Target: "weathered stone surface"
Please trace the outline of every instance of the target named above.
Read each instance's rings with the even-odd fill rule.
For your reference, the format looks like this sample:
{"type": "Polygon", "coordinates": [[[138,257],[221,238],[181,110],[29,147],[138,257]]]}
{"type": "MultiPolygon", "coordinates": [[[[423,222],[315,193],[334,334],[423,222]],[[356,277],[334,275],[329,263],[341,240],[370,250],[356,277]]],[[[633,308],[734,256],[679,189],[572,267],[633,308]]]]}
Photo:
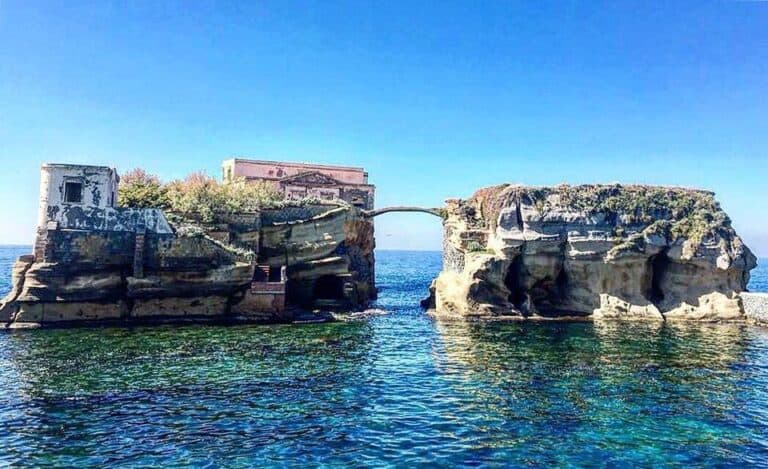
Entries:
{"type": "Polygon", "coordinates": [[[70,266],[54,263],[34,263],[26,272],[25,279],[22,290],[16,300],[22,302],[49,301],[89,301],[108,300],[119,296],[124,286],[124,279],[121,271],[109,270],[104,271],[73,273],[70,266]]]}
{"type": "Polygon", "coordinates": [[[132,318],[167,318],[190,317],[213,317],[217,316],[222,317],[226,314],[228,305],[228,297],[219,295],[208,295],[210,296],[187,297],[171,297],[140,299],[136,300],[130,314],[132,318]]]}
{"type": "Polygon", "coordinates": [[[18,306],[16,300],[23,290],[27,271],[31,268],[34,263],[34,256],[30,255],[20,256],[14,264],[11,277],[12,281],[11,291],[6,296],[0,303],[0,322],[6,322],[11,321],[18,311],[18,306]]]}
{"type": "Polygon", "coordinates": [[[365,307],[370,299],[375,297],[374,274],[374,242],[372,221],[361,216],[359,210],[351,207],[333,207],[307,220],[278,223],[262,227],[261,247],[258,262],[270,265],[288,265],[288,295],[293,304],[310,308],[317,298],[317,282],[322,278],[332,276],[350,287],[344,289],[344,298],[338,302],[339,306],[356,309],[365,307]]]}
{"type": "Polygon", "coordinates": [[[740,295],[747,318],[750,321],[763,326],[768,326],[768,293],[762,293],[742,292],[740,295]]]}
{"type": "Polygon", "coordinates": [[[600,294],[600,306],[594,312],[595,319],[622,319],[626,320],[637,319],[664,320],[664,317],[657,306],[646,300],[640,300],[638,305],[616,296],[605,294],[600,294]]]}
{"type": "Polygon", "coordinates": [[[245,263],[238,263],[201,271],[169,271],[153,272],[142,278],[127,277],[127,297],[132,298],[154,298],[184,296],[202,296],[208,294],[227,294],[248,286],[253,278],[254,265],[245,263]]]}
{"type": "Polygon", "coordinates": [[[19,303],[19,310],[14,319],[18,323],[38,323],[43,324],[80,321],[109,320],[121,319],[127,315],[128,308],[125,302],[120,300],[106,303],[94,302],[49,302],[19,303]]]}
{"type": "Polygon", "coordinates": [[[324,207],[314,206],[308,212],[310,219],[295,219],[302,211],[292,210],[284,218],[292,221],[264,226],[258,213],[217,215],[212,223],[195,225],[194,217],[185,219],[176,214],[172,219],[190,229],[180,233],[161,233],[102,230],[103,226],[88,226],[83,229],[50,229],[40,239],[43,257],[23,256],[14,267],[12,291],[0,305],[0,321],[10,328],[15,324],[51,324],[78,321],[118,320],[124,321],[175,318],[241,319],[265,322],[289,322],[294,319],[286,306],[286,289],[293,305],[312,306],[319,299],[342,308],[359,309],[375,296],[373,268],[373,223],[353,207],[333,205],[324,207]],[[266,283],[253,283],[256,264],[277,269],[287,265],[287,284],[277,282],[281,291],[267,291],[266,283]]]}
{"type": "Polygon", "coordinates": [[[744,318],[743,306],[737,294],[745,289],[755,258],[737,235],[711,193],[684,189],[641,186],[590,186],[538,188],[509,185],[483,189],[466,201],[450,200],[447,204],[445,251],[451,256],[435,285],[435,307],[438,312],[467,316],[520,316],[525,318],[579,316],[603,319],[735,320],[744,318]]]}
{"type": "Polygon", "coordinates": [[[236,316],[241,316],[248,319],[254,319],[263,322],[289,322],[292,318],[292,313],[286,311],[285,296],[284,285],[276,284],[271,292],[269,288],[263,288],[258,291],[247,290],[241,300],[232,305],[231,309],[231,313],[236,316]]]}
{"type": "Polygon", "coordinates": [[[90,230],[124,232],[148,231],[154,233],[173,233],[161,210],[157,209],[139,209],[115,207],[83,207],[75,205],[58,207],[58,210],[49,210],[50,218],[55,220],[60,224],[60,228],[82,230],[90,230]]]}

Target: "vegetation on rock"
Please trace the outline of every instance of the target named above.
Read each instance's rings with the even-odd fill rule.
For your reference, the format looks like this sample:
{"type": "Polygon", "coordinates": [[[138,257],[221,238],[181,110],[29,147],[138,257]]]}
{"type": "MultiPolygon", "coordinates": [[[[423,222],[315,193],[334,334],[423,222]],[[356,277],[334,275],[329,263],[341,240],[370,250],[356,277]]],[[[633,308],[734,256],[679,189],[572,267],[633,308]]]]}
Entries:
{"type": "Polygon", "coordinates": [[[503,207],[519,203],[531,205],[543,216],[553,210],[582,212],[587,215],[604,215],[609,224],[614,224],[616,233],[620,236],[624,231],[623,226],[645,226],[645,233],[659,235],[671,239],[685,238],[697,244],[706,236],[720,230],[730,230],[730,220],[714,198],[714,194],[707,191],[670,187],[635,185],[582,185],[578,186],[562,185],[551,187],[527,187],[506,184],[482,189],[476,192],[468,201],[482,217],[480,221],[493,228],[503,207]]]}
{"type": "Polygon", "coordinates": [[[262,181],[252,182],[239,178],[227,183],[221,183],[201,172],[189,174],[185,179],[163,184],[158,177],[140,169],[134,169],[121,177],[118,202],[120,206],[139,208],[158,208],[180,213],[198,215],[201,221],[208,222],[212,221],[215,213],[232,213],[253,212],[261,208],[280,206],[283,196],[271,185],[262,181]]]}
{"type": "Polygon", "coordinates": [[[159,208],[163,209],[169,207],[169,201],[166,187],[165,187],[157,176],[150,174],[140,168],[136,168],[120,176],[120,183],[118,191],[118,204],[123,207],[136,208],[159,208]]]}
{"type": "Polygon", "coordinates": [[[282,198],[281,194],[269,184],[262,182],[248,182],[244,179],[239,178],[227,183],[220,183],[215,179],[202,173],[194,173],[189,175],[183,180],[174,181],[168,184],[167,188],[171,211],[182,213],[191,213],[199,215],[202,221],[207,222],[212,221],[215,213],[235,213],[256,211],[263,207],[274,203],[282,198]]]}

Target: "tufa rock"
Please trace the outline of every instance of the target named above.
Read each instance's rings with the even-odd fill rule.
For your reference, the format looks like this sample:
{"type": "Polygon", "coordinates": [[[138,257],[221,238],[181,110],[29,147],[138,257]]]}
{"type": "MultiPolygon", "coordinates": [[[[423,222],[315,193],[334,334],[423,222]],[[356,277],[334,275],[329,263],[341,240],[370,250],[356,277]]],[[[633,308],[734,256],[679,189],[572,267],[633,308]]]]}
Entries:
{"type": "Polygon", "coordinates": [[[643,186],[599,185],[540,187],[501,185],[480,190],[467,200],[449,200],[446,209],[444,269],[434,284],[434,305],[436,314],[467,317],[561,318],[575,316],[602,319],[699,320],[736,320],[745,318],[739,293],[745,290],[751,269],[756,265],[755,257],[737,235],[711,192],[679,188],[643,186]]]}

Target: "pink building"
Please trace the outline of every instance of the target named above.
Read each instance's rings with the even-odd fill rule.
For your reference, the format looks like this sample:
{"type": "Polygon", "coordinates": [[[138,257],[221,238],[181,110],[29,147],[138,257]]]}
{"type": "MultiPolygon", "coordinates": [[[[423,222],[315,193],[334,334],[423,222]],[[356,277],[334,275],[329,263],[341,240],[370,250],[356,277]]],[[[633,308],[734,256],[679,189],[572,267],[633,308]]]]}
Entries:
{"type": "Polygon", "coordinates": [[[222,162],[223,180],[228,181],[240,177],[250,180],[271,182],[282,192],[287,199],[299,199],[309,197],[315,197],[326,200],[340,199],[360,208],[369,210],[374,208],[375,186],[368,184],[368,174],[363,168],[283,162],[233,158],[222,162]]]}

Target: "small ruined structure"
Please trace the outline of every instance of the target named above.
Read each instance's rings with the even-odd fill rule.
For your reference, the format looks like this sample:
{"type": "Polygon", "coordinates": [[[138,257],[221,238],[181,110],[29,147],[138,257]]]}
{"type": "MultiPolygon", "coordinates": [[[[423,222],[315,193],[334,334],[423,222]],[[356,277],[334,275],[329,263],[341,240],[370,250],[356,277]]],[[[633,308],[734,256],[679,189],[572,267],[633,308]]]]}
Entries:
{"type": "Polygon", "coordinates": [[[216,213],[213,220],[203,222],[193,214],[166,214],[161,210],[116,207],[119,178],[112,167],[47,164],[42,167],[39,221],[33,255],[22,256],[14,266],[11,291],[0,304],[0,323],[11,327],[109,321],[122,323],[171,320],[214,321],[291,322],[299,308],[361,308],[375,295],[373,271],[373,224],[356,208],[345,204],[291,205],[249,213],[216,213]]]}
{"type": "Polygon", "coordinates": [[[536,187],[503,185],[479,190],[469,200],[449,200],[446,209],[443,270],[432,286],[431,305],[439,316],[503,318],[559,318],[684,320],[746,320],[743,293],[757,260],[736,233],[711,192],[668,187],[607,185],[536,187]]]}
{"type": "Polygon", "coordinates": [[[225,182],[241,177],[251,181],[263,181],[273,184],[289,200],[296,200],[312,197],[322,200],[343,200],[355,207],[366,210],[374,209],[375,186],[368,183],[368,173],[362,168],[311,164],[241,159],[236,158],[227,160],[222,163],[223,178],[225,182]]]}
{"type": "Polygon", "coordinates": [[[155,209],[137,209],[116,207],[119,178],[115,169],[103,166],[70,165],[66,164],[44,164],[41,169],[40,196],[36,239],[34,253],[37,259],[46,260],[46,249],[50,249],[55,245],[51,237],[49,241],[49,232],[61,229],[68,230],[86,230],[100,232],[126,232],[143,234],[147,232],[170,234],[172,231],[161,210],[155,209]]]}

